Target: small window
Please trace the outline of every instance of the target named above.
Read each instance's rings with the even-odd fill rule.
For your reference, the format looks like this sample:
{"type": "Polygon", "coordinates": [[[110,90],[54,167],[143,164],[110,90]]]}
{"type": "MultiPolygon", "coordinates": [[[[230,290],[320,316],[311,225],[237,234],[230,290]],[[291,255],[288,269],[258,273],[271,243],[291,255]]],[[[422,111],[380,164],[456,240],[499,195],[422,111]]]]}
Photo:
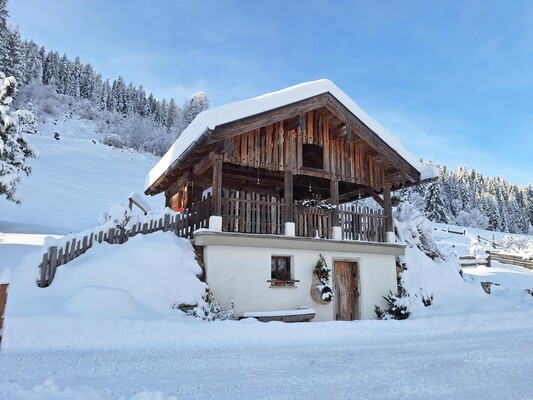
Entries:
{"type": "Polygon", "coordinates": [[[303,155],[302,159],[302,163],[303,167],[305,167],[322,170],[324,168],[323,161],[323,149],[321,146],[313,144],[303,144],[302,149],[303,155]]]}
{"type": "Polygon", "coordinates": [[[294,286],[294,283],[299,281],[291,279],[291,257],[287,256],[272,256],[271,261],[271,280],[269,280],[272,286],[294,286]]]}

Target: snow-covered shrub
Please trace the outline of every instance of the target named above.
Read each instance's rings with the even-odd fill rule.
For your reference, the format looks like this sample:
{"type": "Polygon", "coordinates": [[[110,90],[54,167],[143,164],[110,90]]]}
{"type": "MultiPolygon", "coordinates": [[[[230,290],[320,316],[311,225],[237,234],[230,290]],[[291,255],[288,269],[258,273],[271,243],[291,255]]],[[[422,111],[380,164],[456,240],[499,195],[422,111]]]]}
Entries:
{"type": "Polygon", "coordinates": [[[123,148],[124,144],[122,139],[119,135],[115,134],[108,133],[103,135],[102,136],[101,140],[103,144],[109,146],[117,148],[123,148]]]}
{"type": "Polygon", "coordinates": [[[533,240],[526,237],[514,236],[506,235],[501,241],[501,250],[506,253],[521,256],[526,259],[533,259],[533,240]]]}
{"type": "Polygon", "coordinates": [[[460,226],[477,228],[482,229],[486,229],[489,225],[489,218],[480,211],[477,207],[469,211],[461,210],[454,219],[454,223],[460,226]]]}
{"type": "Polygon", "coordinates": [[[121,203],[117,203],[112,205],[108,211],[101,214],[98,220],[99,225],[110,225],[108,227],[125,228],[128,223],[132,217],[132,211],[125,205],[121,203]]]}
{"type": "MultiPolygon", "coordinates": [[[[399,308],[405,307],[405,311],[411,314],[415,311],[424,314],[424,309],[429,306],[439,308],[441,312],[446,312],[448,307],[458,309],[465,306],[465,298],[472,299],[479,299],[482,295],[479,287],[469,288],[460,275],[460,266],[458,257],[449,246],[445,246],[437,242],[432,235],[434,231],[428,220],[409,204],[403,204],[394,210],[396,232],[400,241],[406,243],[405,255],[398,257],[398,263],[404,270],[399,274],[400,286],[399,293],[388,297],[387,302],[392,306],[399,308]]],[[[394,309],[390,312],[399,311],[394,309]]]]}
{"type": "Polygon", "coordinates": [[[406,202],[401,204],[394,211],[396,233],[400,241],[417,247],[432,259],[445,259],[450,255],[450,251],[446,252],[438,246],[432,234],[433,228],[430,221],[410,203],[406,202]]]}
{"type": "Polygon", "coordinates": [[[192,316],[196,318],[208,321],[225,320],[230,320],[234,319],[234,303],[230,303],[223,305],[215,301],[213,294],[208,290],[202,299],[199,301],[197,306],[193,309],[187,312],[187,315],[192,316]]]}
{"type": "Polygon", "coordinates": [[[400,320],[406,319],[409,317],[410,313],[405,303],[406,296],[405,293],[401,294],[404,290],[400,290],[397,294],[393,294],[391,290],[388,295],[383,297],[386,301],[388,305],[386,309],[382,309],[376,305],[374,311],[378,319],[383,320],[389,320],[393,319],[400,320]]]}

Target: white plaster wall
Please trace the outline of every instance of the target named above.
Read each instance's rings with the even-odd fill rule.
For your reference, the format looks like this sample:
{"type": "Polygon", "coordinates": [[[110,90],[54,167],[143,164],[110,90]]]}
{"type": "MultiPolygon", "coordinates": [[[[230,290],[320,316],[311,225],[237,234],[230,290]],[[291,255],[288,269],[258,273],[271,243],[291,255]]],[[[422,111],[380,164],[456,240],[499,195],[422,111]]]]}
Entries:
{"type": "Polygon", "coordinates": [[[204,257],[207,281],[216,299],[221,303],[234,301],[236,317],[247,311],[266,311],[295,309],[301,306],[312,308],[317,312],[314,321],[333,320],[333,302],[326,305],[315,303],[310,296],[312,273],[320,254],[324,255],[329,267],[333,268],[333,260],[347,260],[360,262],[360,309],[362,319],[375,319],[374,305],[384,305],[383,295],[387,294],[389,290],[396,291],[395,256],[335,251],[320,251],[317,241],[317,250],[271,248],[246,246],[210,245],[204,247],[204,257]],[[292,279],[301,280],[292,287],[271,287],[268,281],[271,277],[271,255],[291,256],[292,279]]]}

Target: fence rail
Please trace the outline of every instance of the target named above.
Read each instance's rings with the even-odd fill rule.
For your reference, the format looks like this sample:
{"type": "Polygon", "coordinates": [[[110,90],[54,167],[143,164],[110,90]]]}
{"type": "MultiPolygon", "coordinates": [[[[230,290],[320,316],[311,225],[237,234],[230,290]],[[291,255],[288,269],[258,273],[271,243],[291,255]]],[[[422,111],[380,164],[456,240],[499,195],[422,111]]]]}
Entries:
{"type": "Polygon", "coordinates": [[[524,259],[523,257],[497,252],[487,251],[491,260],[497,261],[506,264],[517,265],[529,269],[533,270],[533,260],[524,259]]]}
{"type": "Polygon", "coordinates": [[[383,210],[376,210],[366,207],[362,207],[351,204],[339,205],[339,211],[340,225],[342,229],[342,238],[345,240],[372,241],[381,242],[386,242],[386,216],[383,210]]]}
{"type": "Polygon", "coordinates": [[[133,226],[126,228],[118,227],[103,231],[92,232],[80,238],[74,238],[59,246],[51,246],[43,256],[40,266],[40,279],[38,283],[39,287],[47,287],[52,283],[58,267],[71,261],[83,254],[96,243],[106,242],[110,244],[121,244],[140,233],[145,234],[161,231],[173,231],[180,237],[190,238],[195,230],[208,227],[208,221],[212,208],[212,199],[210,195],[205,199],[194,204],[180,213],[172,214],[166,214],[155,219],[143,219],[133,226]]]}
{"type": "Polygon", "coordinates": [[[459,256],[461,268],[462,267],[471,267],[484,266],[491,267],[491,259],[489,254],[486,258],[478,258],[475,256],[466,255],[468,256],[459,256]]]}

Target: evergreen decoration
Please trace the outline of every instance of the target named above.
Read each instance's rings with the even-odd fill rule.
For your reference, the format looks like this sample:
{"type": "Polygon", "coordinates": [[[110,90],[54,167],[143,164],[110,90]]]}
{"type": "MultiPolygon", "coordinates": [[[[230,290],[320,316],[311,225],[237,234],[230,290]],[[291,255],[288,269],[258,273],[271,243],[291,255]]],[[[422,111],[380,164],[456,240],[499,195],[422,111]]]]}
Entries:
{"type": "Polygon", "coordinates": [[[322,301],[328,302],[333,301],[334,293],[330,285],[330,273],[331,271],[327,265],[326,261],[323,255],[321,253],[313,271],[313,275],[321,282],[317,286],[317,288],[320,292],[322,301]]]}
{"type": "Polygon", "coordinates": [[[404,297],[400,293],[394,294],[391,290],[388,295],[383,297],[386,301],[388,305],[386,309],[382,309],[376,305],[374,310],[376,314],[378,319],[383,320],[388,320],[392,319],[401,320],[409,318],[410,313],[405,305],[398,304],[400,299],[404,297]]]}
{"type": "Polygon", "coordinates": [[[208,290],[207,291],[203,298],[199,301],[197,306],[191,310],[187,312],[187,316],[192,316],[196,318],[208,321],[227,320],[234,320],[234,303],[232,302],[222,305],[215,301],[213,294],[208,290]]]}
{"type": "Polygon", "coordinates": [[[322,209],[331,210],[336,208],[336,206],[328,203],[323,199],[322,198],[320,194],[314,194],[312,198],[310,199],[305,199],[300,201],[300,205],[304,207],[316,207],[322,209]]]}

